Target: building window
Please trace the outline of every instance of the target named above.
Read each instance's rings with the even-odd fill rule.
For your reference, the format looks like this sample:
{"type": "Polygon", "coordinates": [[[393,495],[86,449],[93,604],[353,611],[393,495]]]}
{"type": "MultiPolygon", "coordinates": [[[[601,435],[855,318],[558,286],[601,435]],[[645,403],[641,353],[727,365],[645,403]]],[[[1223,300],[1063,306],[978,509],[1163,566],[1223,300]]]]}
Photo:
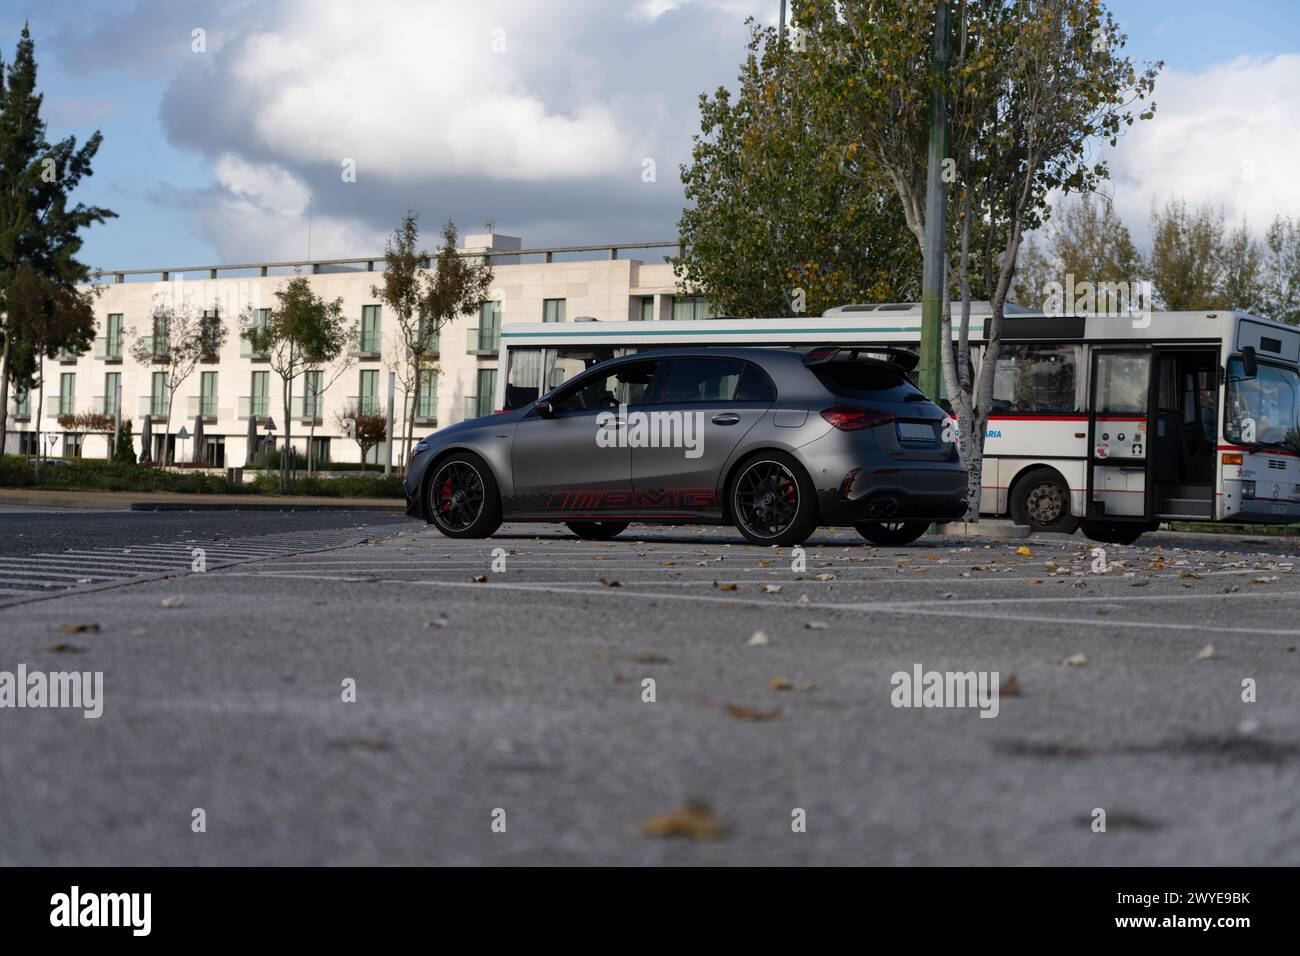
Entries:
{"type": "Polygon", "coordinates": [[[378,355],[381,347],[381,314],[379,305],[368,305],[362,307],[362,317],[359,350],[362,355],[378,355]]]}
{"type": "Polygon", "coordinates": [[[1079,413],[1083,408],[1082,382],[1077,373],[1079,347],[1072,345],[1004,345],[996,363],[991,414],[1060,414],[1079,413]]]}
{"type": "Polygon", "coordinates": [[[304,375],[304,393],[302,399],[302,408],[301,417],[305,419],[314,419],[321,417],[321,399],[320,395],[323,377],[323,372],[319,370],[308,370],[304,375]]]}
{"type": "Polygon", "coordinates": [[[58,412],[59,416],[75,414],[75,373],[62,373],[60,377],[60,389],[58,399],[58,412]]]}
{"type": "Polygon", "coordinates": [[[496,352],[499,348],[501,305],[500,301],[486,301],[480,306],[480,322],[478,327],[469,331],[468,353],[472,354],[496,352]]]}
{"type": "Polygon", "coordinates": [[[168,357],[170,350],[170,316],[165,314],[156,314],[153,319],[153,333],[151,339],[151,350],[154,361],[158,361],[168,357]]]}
{"type": "Polygon", "coordinates": [[[561,322],[565,321],[566,308],[566,299],[545,299],[543,302],[543,322],[561,322]]]}
{"type": "Polygon", "coordinates": [[[201,374],[199,407],[196,413],[204,418],[217,418],[218,389],[218,372],[203,372],[201,374]]]}
{"type": "Polygon", "coordinates": [[[219,362],[219,344],[220,322],[218,309],[204,311],[200,323],[200,360],[204,362],[219,362]]]}
{"type": "Polygon", "coordinates": [[[14,390],[13,414],[17,418],[30,418],[30,394],[27,389],[15,385],[14,390]]]}
{"type": "MultiPolygon", "coordinates": [[[[259,341],[264,341],[263,337],[269,327],[271,310],[267,308],[254,310],[249,328],[252,333],[257,336],[259,341]]],[[[248,338],[243,338],[241,344],[241,356],[255,360],[265,360],[267,356],[267,351],[255,348],[248,338]]]]}
{"type": "Polygon", "coordinates": [[[102,357],[109,361],[120,361],[122,357],[122,339],[123,317],[119,312],[107,316],[105,327],[105,333],[102,343],[102,357]]]}
{"type": "Polygon", "coordinates": [[[63,437],[63,457],[71,459],[78,459],[82,457],[83,441],[84,435],[77,433],[65,433],[63,437]]]}
{"type": "Polygon", "coordinates": [[[256,371],[251,373],[251,390],[249,403],[248,416],[256,418],[266,418],[269,413],[269,373],[265,371],[256,371]]]}
{"type": "Polygon", "coordinates": [[[420,322],[420,329],[419,333],[425,349],[425,355],[431,358],[438,358],[440,344],[439,339],[439,331],[435,320],[432,316],[422,315],[420,322]]]}
{"type": "Polygon", "coordinates": [[[495,393],[497,370],[493,369],[478,369],[477,374],[477,393],[467,401],[466,418],[476,418],[492,414],[494,410],[495,393]]]}
{"type": "Polygon", "coordinates": [[[313,437],[310,439],[312,459],[316,467],[328,466],[331,460],[330,453],[330,437],[313,437]]]}
{"type": "Polygon", "coordinates": [[[205,436],[203,455],[203,461],[209,467],[220,468],[224,467],[225,453],[225,436],[205,436]]]}
{"type": "Polygon", "coordinates": [[[104,374],[104,394],[94,411],[101,414],[112,416],[118,413],[117,399],[120,386],[120,373],[114,372],[104,374]]]}
{"type": "Polygon", "coordinates": [[[163,418],[167,413],[167,402],[168,398],[167,389],[167,372],[155,372],[152,376],[149,410],[148,414],[152,417],[163,418]]]}
{"type": "Polygon", "coordinates": [[[655,303],[654,296],[642,296],[640,302],[639,319],[643,321],[652,321],[654,318],[654,305],[655,303]]]}
{"type": "Polygon", "coordinates": [[[674,297],[673,310],[673,320],[694,320],[710,318],[715,314],[706,298],[701,296],[683,296],[679,295],[674,297]]]}
{"type": "Polygon", "coordinates": [[[361,415],[372,416],[379,414],[378,384],[379,370],[361,370],[360,375],[360,382],[359,395],[355,404],[356,412],[361,415]]]}
{"type": "Polygon", "coordinates": [[[22,431],[18,433],[19,439],[19,454],[30,456],[39,455],[39,447],[37,441],[37,433],[34,431],[22,431]]]}
{"type": "Polygon", "coordinates": [[[437,414],[437,373],[431,369],[426,369],[420,371],[419,388],[419,394],[415,410],[416,420],[422,422],[435,422],[437,414]]]}

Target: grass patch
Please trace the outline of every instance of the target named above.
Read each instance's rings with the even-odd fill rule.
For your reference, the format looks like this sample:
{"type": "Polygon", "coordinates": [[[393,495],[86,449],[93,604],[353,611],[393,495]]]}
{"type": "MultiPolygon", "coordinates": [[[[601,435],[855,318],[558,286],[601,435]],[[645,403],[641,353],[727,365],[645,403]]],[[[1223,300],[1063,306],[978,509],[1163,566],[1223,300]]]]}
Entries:
{"type": "MultiPolygon", "coordinates": [[[[279,495],[279,474],[261,474],[251,483],[233,482],[224,475],[176,472],[141,465],[95,459],[77,459],[43,464],[39,470],[23,456],[7,455],[0,458],[0,488],[13,488],[72,491],[157,492],[194,494],[279,495]]],[[[401,478],[359,474],[333,479],[302,477],[291,482],[288,494],[292,496],[316,496],[336,498],[402,498],[401,478]]]]}

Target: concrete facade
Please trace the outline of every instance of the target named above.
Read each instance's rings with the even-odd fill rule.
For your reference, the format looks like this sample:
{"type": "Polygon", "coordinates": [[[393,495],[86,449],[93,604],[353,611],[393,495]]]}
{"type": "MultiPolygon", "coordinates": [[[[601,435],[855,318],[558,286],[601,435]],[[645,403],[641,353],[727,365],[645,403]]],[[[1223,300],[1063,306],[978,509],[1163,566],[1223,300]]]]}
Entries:
{"type": "MultiPolygon", "coordinates": [[[[274,292],[295,274],[287,265],[209,266],[202,272],[160,269],[152,272],[107,273],[96,300],[97,336],[95,347],[81,356],[44,361],[45,385],[41,412],[35,390],[28,396],[26,417],[11,390],[6,453],[30,449],[41,432],[41,454],[73,456],[80,432],[60,425],[59,412],[112,414],[111,384],[120,383],[122,417],[131,419],[138,454],[146,415],[166,402],[153,396],[154,374],[167,366],[136,361],[129,352],[132,340],[153,334],[153,313],[160,306],[197,315],[215,309],[229,334],[215,361],[200,363],[174,394],[169,425],[157,414],[151,421],[155,451],[161,451],[161,434],[194,433],[197,415],[202,414],[208,464],[230,467],[247,463],[249,416],[256,413],[259,443],[265,442],[265,416],[272,418],[278,447],[291,414],[294,448],[305,452],[310,422],[302,405],[305,383],[296,379],[289,410],[284,407],[280,378],[265,358],[255,356],[239,334],[244,317],[275,306],[274,292]],[[110,353],[109,316],[120,316],[124,332],[116,358],[110,353]],[[258,372],[267,390],[265,404],[259,399],[258,372]],[[204,373],[208,373],[209,400],[202,401],[204,373]]],[[[498,338],[489,331],[492,323],[530,322],[586,316],[607,320],[672,317],[677,288],[671,266],[662,259],[675,248],[649,249],[650,262],[624,257],[613,246],[580,251],[523,249],[518,238],[487,234],[464,236],[465,252],[487,254],[495,271],[490,300],[480,315],[461,317],[441,329],[436,367],[436,401],[418,407],[416,436],[491,410],[492,395],[482,396],[497,365],[498,338]]],[[[361,328],[363,310],[379,308],[378,349],[351,356],[349,366],[325,391],[316,416],[315,437],[328,440],[327,457],[334,462],[359,462],[360,450],[338,422],[340,413],[359,404],[386,412],[388,372],[398,366],[402,349],[398,321],[370,290],[382,282],[383,258],[302,264],[316,294],[329,301],[341,297],[349,324],[361,328]]],[[[111,442],[107,434],[87,433],[80,441],[82,458],[107,458],[111,442]]],[[[193,440],[175,445],[176,461],[194,459],[193,440]]],[[[406,407],[399,378],[395,401],[395,420],[404,422],[406,407]]],[[[328,383],[336,369],[324,368],[323,379],[328,383]]],[[[369,460],[381,460],[382,449],[375,449],[369,460]]]]}

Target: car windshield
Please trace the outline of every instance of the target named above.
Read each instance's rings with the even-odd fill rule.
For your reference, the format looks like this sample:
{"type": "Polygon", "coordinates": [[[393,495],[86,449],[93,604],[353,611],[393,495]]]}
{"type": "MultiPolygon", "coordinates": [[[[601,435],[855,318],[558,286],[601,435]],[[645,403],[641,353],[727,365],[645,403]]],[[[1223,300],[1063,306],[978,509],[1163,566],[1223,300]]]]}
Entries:
{"type": "Polygon", "coordinates": [[[1289,433],[1294,435],[1300,424],[1300,378],[1295,369],[1259,363],[1256,377],[1246,378],[1241,360],[1233,357],[1228,363],[1225,436],[1231,443],[1246,444],[1280,445],[1287,442],[1289,433]]]}

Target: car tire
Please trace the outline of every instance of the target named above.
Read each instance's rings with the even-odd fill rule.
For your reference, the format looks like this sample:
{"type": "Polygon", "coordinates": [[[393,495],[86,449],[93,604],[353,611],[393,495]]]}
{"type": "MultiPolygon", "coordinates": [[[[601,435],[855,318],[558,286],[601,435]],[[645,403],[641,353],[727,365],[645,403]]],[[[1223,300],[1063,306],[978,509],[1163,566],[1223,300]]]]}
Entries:
{"type": "Polygon", "coordinates": [[[804,542],[818,527],[818,511],[815,488],[802,466],[791,456],[783,452],[759,452],[743,460],[734,470],[728,483],[727,498],[729,514],[738,531],[751,543],[766,546],[790,546],[804,542]]]}
{"type": "Polygon", "coordinates": [[[567,522],[566,525],[574,534],[583,539],[596,541],[609,540],[617,536],[629,527],[629,522],[594,521],[590,522],[567,522]]]}
{"type": "Polygon", "coordinates": [[[923,535],[929,527],[930,522],[881,522],[855,525],[855,528],[861,536],[876,545],[898,547],[913,543],[923,535]]]}
{"type": "Polygon", "coordinates": [[[1079,520],[1071,514],[1071,492],[1064,478],[1053,468],[1041,467],[1032,469],[1016,481],[1010,504],[1011,517],[1016,524],[1029,526],[1033,532],[1047,532],[1072,534],[1079,525],[1079,520]]]}
{"type": "Polygon", "coordinates": [[[1131,523],[1112,523],[1089,521],[1083,521],[1081,525],[1083,533],[1091,540],[1101,543],[1128,545],[1135,543],[1143,533],[1152,529],[1145,524],[1131,523]]]}
{"type": "Polygon", "coordinates": [[[433,525],[446,537],[468,539],[489,537],[501,526],[503,510],[499,489],[491,470],[479,456],[466,452],[456,452],[430,465],[430,477],[426,485],[425,496],[426,514],[433,525]]]}

